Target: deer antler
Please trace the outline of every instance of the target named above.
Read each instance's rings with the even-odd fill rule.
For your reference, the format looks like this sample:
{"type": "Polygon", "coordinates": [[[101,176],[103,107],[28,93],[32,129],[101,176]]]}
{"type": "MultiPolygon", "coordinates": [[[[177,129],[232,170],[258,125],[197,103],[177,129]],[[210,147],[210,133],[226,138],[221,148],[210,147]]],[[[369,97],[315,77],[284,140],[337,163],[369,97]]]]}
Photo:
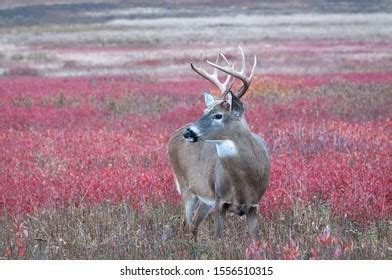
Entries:
{"type": "MultiPolygon", "coordinates": [[[[207,71],[202,68],[196,67],[191,62],[191,68],[197,73],[218,87],[223,97],[224,96],[225,96],[227,92],[229,92],[234,82],[234,80],[230,74],[228,74],[226,79],[224,83],[221,83],[218,77],[218,72],[216,67],[214,67],[214,70],[212,74],[207,73],[207,71]]],[[[225,62],[229,65],[226,67],[230,67],[230,65],[226,58],[223,55],[225,62]]],[[[216,61],[216,65],[219,61],[220,55],[218,54],[216,61]]],[[[210,64],[209,60],[206,62],[210,64]]]]}
{"type": "Polygon", "coordinates": [[[218,60],[214,63],[207,61],[208,64],[215,68],[215,70],[218,69],[228,74],[229,75],[239,79],[243,82],[243,84],[237,93],[237,97],[240,98],[245,94],[249,87],[254,74],[255,67],[257,63],[257,59],[255,55],[254,57],[254,61],[252,69],[249,77],[246,76],[245,71],[245,56],[243,51],[241,47],[239,45],[240,53],[241,51],[242,63],[242,67],[241,71],[235,71],[234,68],[234,62],[232,66],[230,66],[230,64],[222,52],[219,54],[225,61],[228,65],[229,66],[222,66],[218,64],[218,60]]]}

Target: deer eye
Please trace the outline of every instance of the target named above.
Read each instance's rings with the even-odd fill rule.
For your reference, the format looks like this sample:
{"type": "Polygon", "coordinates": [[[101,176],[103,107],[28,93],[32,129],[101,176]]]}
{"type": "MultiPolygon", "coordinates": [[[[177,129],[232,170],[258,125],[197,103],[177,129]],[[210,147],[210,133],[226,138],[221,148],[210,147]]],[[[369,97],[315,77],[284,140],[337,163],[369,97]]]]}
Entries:
{"type": "Polygon", "coordinates": [[[222,119],[223,115],[221,114],[216,114],[212,117],[217,120],[218,120],[222,119]]]}

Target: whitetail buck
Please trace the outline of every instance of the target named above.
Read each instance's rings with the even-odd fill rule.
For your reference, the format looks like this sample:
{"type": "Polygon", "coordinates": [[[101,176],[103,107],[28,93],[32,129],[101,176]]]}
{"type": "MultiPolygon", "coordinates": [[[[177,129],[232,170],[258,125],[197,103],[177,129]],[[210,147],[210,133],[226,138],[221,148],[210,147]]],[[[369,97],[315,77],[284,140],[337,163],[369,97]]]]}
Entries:
{"type": "Polygon", "coordinates": [[[216,63],[206,62],[214,68],[213,74],[208,74],[204,69],[196,67],[191,63],[192,69],[197,73],[218,87],[221,93],[221,97],[217,98],[206,92],[204,96],[206,107],[203,115],[194,123],[185,125],[174,132],[170,138],[169,147],[169,155],[174,173],[177,190],[181,194],[185,210],[185,218],[187,229],[196,236],[198,227],[203,220],[208,216],[212,209],[215,209],[215,237],[222,237],[226,211],[232,211],[240,216],[246,215],[249,233],[253,239],[258,237],[258,226],[257,215],[259,202],[265,191],[269,180],[270,166],[267,145],[261,137],[251,132],[244,117],[244,107],[240,100],[249,88],[257,61],[255,56],[252,70],[248,78],[245,73],[245,56],[240,46],[242,59],[242,71],[236,71],[223,54],[219,53],[216,63]],[[242,86],[235,95],[231,90],[235,77],[242,82],[242,86]],[[218,70],[228,74],[225,82],[221,83],[218,77],[218,70]],[[227,65],[223,66],[218,64],[221,56],[227,65]]]}

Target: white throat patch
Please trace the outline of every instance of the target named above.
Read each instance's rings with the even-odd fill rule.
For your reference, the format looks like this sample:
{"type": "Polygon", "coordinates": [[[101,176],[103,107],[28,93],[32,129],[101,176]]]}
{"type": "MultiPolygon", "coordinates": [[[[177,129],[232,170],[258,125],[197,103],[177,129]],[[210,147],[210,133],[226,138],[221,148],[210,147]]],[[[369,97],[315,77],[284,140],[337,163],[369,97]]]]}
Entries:
{"type": "Polygon", "coordinates": [[[217,152],[219,158],[223,158],[236,156],[238,153],[237,149],[233,141],[229,140],[223,140],[216,144],[217,152]]]}
{"type": "Polygon", "coordinates": [[[219,158],[224,158],[236,156],[238,153],[238,151],[235,144],[232,140],[208,140],[205,142],[214,143],[216,144],[217,153],[219,158]]]}

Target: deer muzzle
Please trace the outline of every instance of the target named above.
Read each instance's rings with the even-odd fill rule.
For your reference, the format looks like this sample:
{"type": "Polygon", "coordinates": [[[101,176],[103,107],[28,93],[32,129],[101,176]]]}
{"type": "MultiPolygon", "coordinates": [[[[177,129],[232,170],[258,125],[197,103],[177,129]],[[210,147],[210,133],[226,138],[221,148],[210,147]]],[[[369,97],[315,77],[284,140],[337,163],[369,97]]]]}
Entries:
{"type": "Polygon", "coordinates": [[[190,127],[188,127],[184,130],[183,135],[183,137],[189,142],[194,143],[192,142],[197,142],[197,141],[199,137],[195,131],[190,127]]]}

